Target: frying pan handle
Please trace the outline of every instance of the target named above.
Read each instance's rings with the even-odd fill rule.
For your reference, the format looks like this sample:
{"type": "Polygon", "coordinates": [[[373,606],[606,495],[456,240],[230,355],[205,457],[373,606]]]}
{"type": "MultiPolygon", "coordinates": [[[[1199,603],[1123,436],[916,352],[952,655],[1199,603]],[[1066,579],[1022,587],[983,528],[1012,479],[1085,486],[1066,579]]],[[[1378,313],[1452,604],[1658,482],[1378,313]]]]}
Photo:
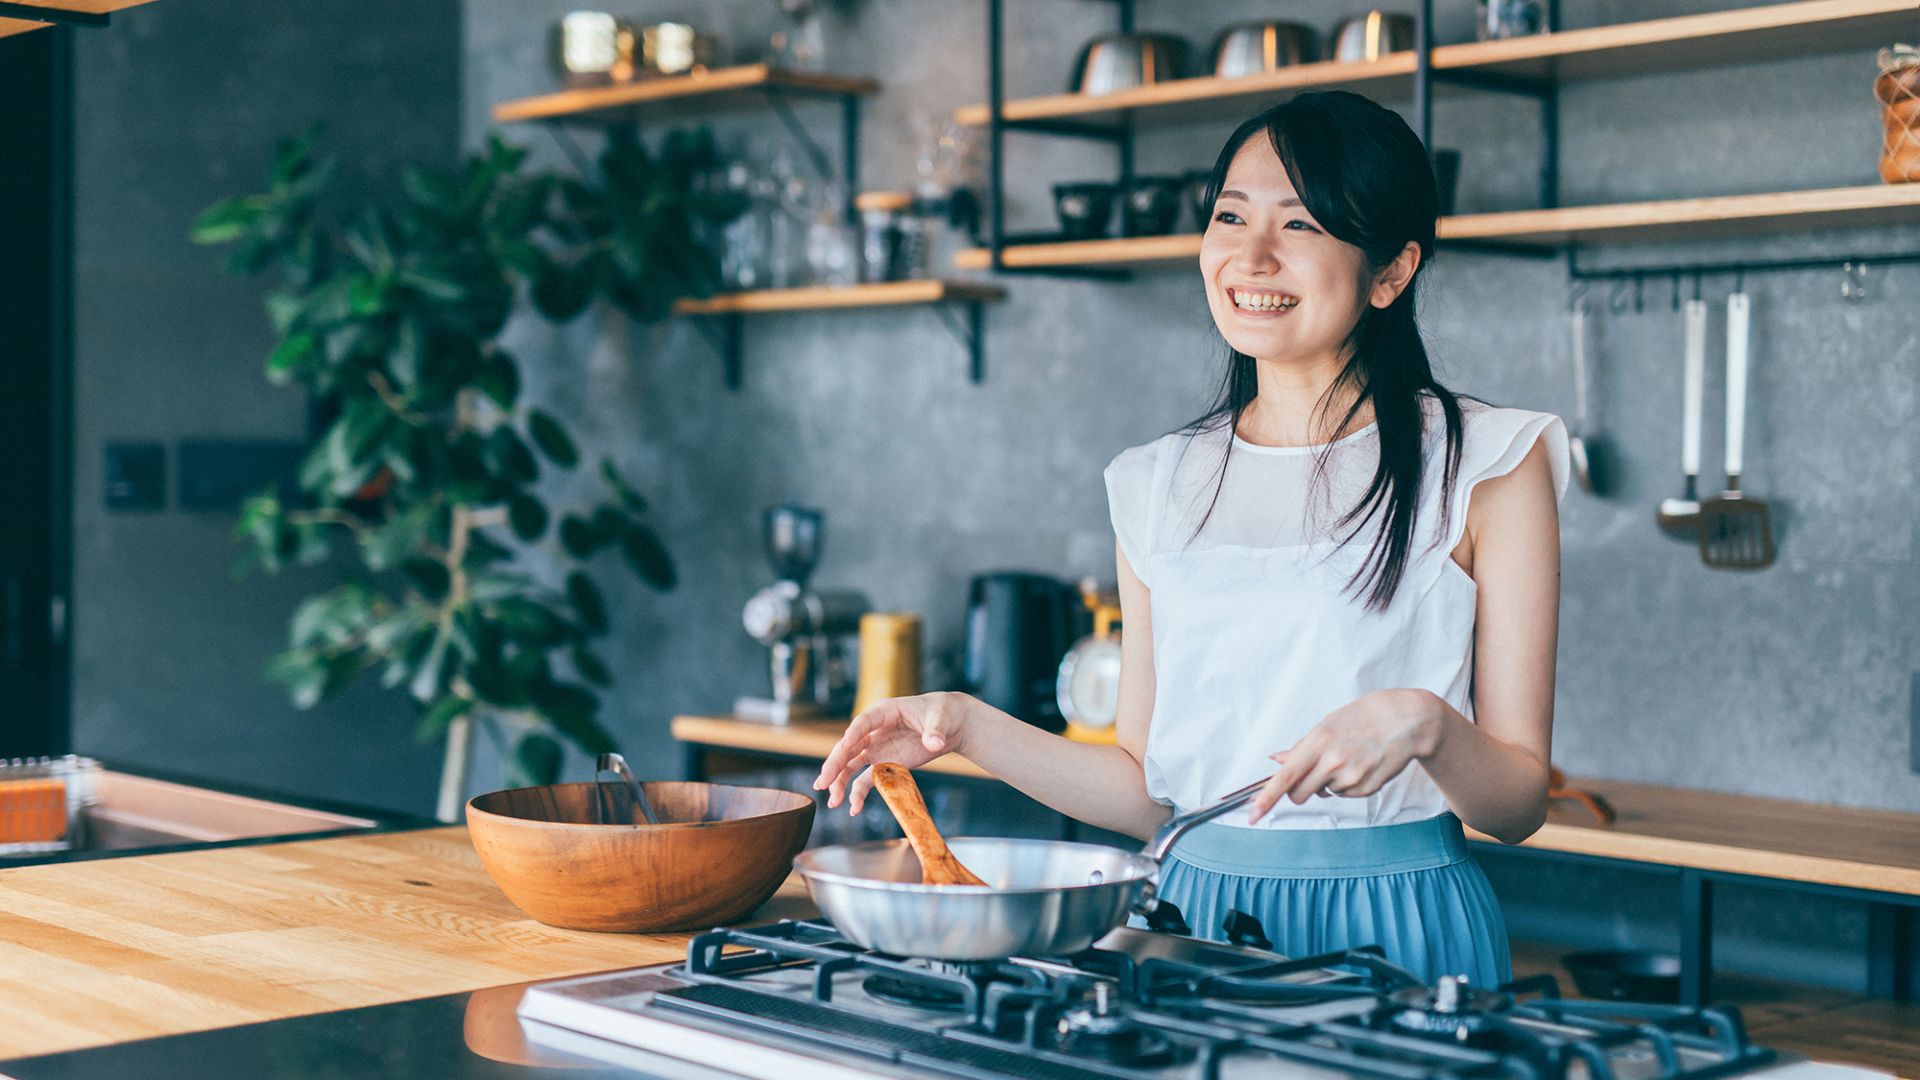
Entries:
{"type": "Polygon", "coordinates": [[[1143,850],[1145,857],[1161,862],[1180,837],[1188,831],[1250,801],[1267,782],[1267,777],[1255,782],[1224,797],[1213,804],[1173,816],[1158,830],[1153,838],[1143,850]]]}

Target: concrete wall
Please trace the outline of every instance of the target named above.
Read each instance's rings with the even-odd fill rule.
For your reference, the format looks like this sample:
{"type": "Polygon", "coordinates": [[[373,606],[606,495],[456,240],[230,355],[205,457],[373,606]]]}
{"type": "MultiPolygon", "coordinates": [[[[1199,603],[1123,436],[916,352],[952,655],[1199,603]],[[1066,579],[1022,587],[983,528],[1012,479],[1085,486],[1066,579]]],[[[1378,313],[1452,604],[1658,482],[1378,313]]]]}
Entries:
{"type": "MultiPolygon", "coordinates": [[[[955,643],[967,576],[1006,565],[1111,577],[1111,541],[1099,471],[1111,455],[1194,416],[1219,372],[1220,351],[1192,272],[1167,269],[1122,285],[1020,276],[989,316],[988,382],[969,385],[962,351],[929,310],[763,317],[747,323],[746,387],[728,394],[709,345],[685,326],[637,327],[596,312],[561,330],[527,318],[514,331],[537,391],[577,417],[596,446],[631,464],[657,501],[684,580],[672,597],[632,596],[619,629],[628,679],[616,723],[639,746],[661,746],[670,714],[718,709],[761,682],[761,650],[737,628],[737,608],[767,577],[756,532],[759,510],[792,495],[829,513],[822,584],[864,587],[877,604],[923,612],[936,647],[955,643]]],[[[1915,364],[1914,267],[1874,272],[1867,303],[1842,302],[1837,270],[1750,278],[1756,313],[1747,485],[1777,508],[1781,562],[1763,573],[1714,572],[1652,525],[1654,503],[1677,489],[1680,322],[1666,281],[1646,284],[1643,309],[1599,316],[1598,403],[1618,485],[1606,499],[1570,493],[1563,509],[1566,556],[1556,758],[1573,772],[1865,806],[1920,810],[1920,782],[1907,769],[1908,687],[1914,666],[1915,364]]],[[[1564,200],[1575,203],[1873,182],[1879,144],[1870,52],[1571,87],[1562,113],[1564,200]]],[[[1497,402],[1571,413],[1564,264],[1449,252],[1436,262],[1422,316],[1446,381],[1497,402]]],[[[877,75],[887,88],[866,106],[861,166],[868,186],[900,186],[912,177],[909,120],[984,98],[983,12],[964,5],[895,0],[838,7],[830,39],[838,68],[877,75]]],[[[1533,105],[1488,95],[1443,95],[1435,141],[1464,150],[1463,211],[1528,207],[1539,157],[1533,105]]],[[[570,6],[475,0],[467,5],[466,140],[480,138],[490,103],[551,88],[541,56],[542,26],[570,6]]],[[[1057,91],[1080,41],[1107,28],[1099,5],[1010,4],[1009,93],[1057,91]]],[[[1012,136],[1012,228],[1048,227],[1050,181],[1108,174],[1111,158],[1094,146],[1012,136]]],[[[1914,240],[1913,229],[1583,253],[1592,262],[1840,250],[1914,240]]],[[[1233,18],[1271,11],[1330,24],[1339,4],[1215,3],[1200,26],[1179,6],[1143,2],[1142,28],[1177,27],[1198,43],[1233,18]]],[[[1147,133],[1138,150],[1142,172],[1209,165],[1228,123],[1147,133]]],[[[639,17],[689,16],[718,26],[744,51],[772,27],[772,6],[654,3],[636,7],[639,17]]],[[[1701,4],[1570,5],[1583,22],[1682,13],[1701,4]]],[[[1721,372],[1708,374],[1707,459],[1720,457],[1721,372]]],[[[777,137],[772,119],[719,121],[722,133],[777,137]]],[[[1726,279],[1709,280],[1717,370],[1726,279]]],[[[1442,35],[1465,36],[1462,10],[1443,18],[1442,35]]],[[[804,113],[831,139],[833,111],[804,113]]],[[[542,131],[511,132],[553,155],[542,131]]]]}
{"type": "Polygon", "coordinates": [[[287,619],[299,598],[332,582],[327,570],[232,580],[231,516],[181,513],[168,493],[168,509],[152,513],[106,512],[102,502],[103,443],[125,439],[167,443],[198,438],[303,438],[304,395],[268,385],[261,372],[271,341],[259,284],[224,277],[221,254],[189,243],[190,221],[213,201],[263,185],[276,139],[322,120],[342,164],[336,187],[349,200],[397,186],[397,166],[405,160],[449,164],[457,150],[460,11],[454,0],[389,5],[360,0],[326,0],[286,8],[226,0],[147,5],[115,16],[110,28],[76,34],[76,382],[73,739],[76,750],[125,763],[400,809],[430,810],[438,750],[413,744],[411,711],[393,699],[365,691],[301,714],[260,674],[266,659],[286,642],[287,619]]]}
{"type": "MultiPolygon", "coordinates": [[[[578,419],[594,446],[629,465],[657,505],[684,582],[670,597],[621,588],[613,726],[656,774],[671,771],[670,716],[724,710],[736,694],[761,689],[763,653],[737,626],[740,604],[768,578],[757,540],[760,510],[789,497],[826,509],[829,525],[820,585],[864,588],[878,605],[923,613],[936,655],[956,646],[967,577],[1006,566],[1111,577],[1112,545],[1099,470],[1113,454],[1193,417],[1219,373],[1222,354],[1191,270],[1163,270],[1117,284],[1017,276],[989,318],[988,382],[969,385],[962,351],[928,310],[760,317],[747,322],[746,387],[728,394],[709,345],[685,326],[637,327],[597,311],[560,330],[527,318],[512,333],[537,393],[578,419]]],[[[1657,499],[1677,491],[1681,321],[1665,281],[1646,285],[1642,307],[1598,318],[1598,415],[1612,448],[1617,487],[1605,500],[1572,492],[1563,507],[1564,583],[1555,758],[1572,773],[1853,805],[1920,811],[1920,781],[1908,771],[1909,682],[1915,667],[1915,296],[1920,267],[1874,273],[1867,303],[1843,303],[1835,270],[1750,278],[1756,317],[1747,482],[1776,506],[1781,561],[1763,573],[1714,572],[1652,524],[1657,499]]],[[[1563,196],[1569,204],[1874,182],[1878,148],[1870,51],[1583,85],[1563,93],[1563,196]]],[[[1571,413],[1565,264],[1447,252],[1431,274],[1422,319],[1448,384],[1501,403],[1571,413]]],[[[913,177],[908,122],[986,98],[983,6],[919,0],[871,0],[833,8],[830,66],[881,78],[886,90],[866,105],[861,166],[866,186],[902,186],[913,177]]],[[[1672,941],[1661,886],[1495,867],[1518,930],[1598,940],[1672,941]]],[[[1445,94],[1437,106],[1436,144],[1463,149],[1462,211],[1533,206],[1539,147],[1535,107],[1519,98],[1445,94]]],[[[550,89],[540,35],[571,3],[469,0],[464,139],[480,139],[490,103],[550,89]]],[[[1058,93],[1080,42],[1111,27],[1101,4],[1009,4],[1008,94],[1058,93]]],[[[1734,894],[1721,922],[1735,961],[1798,971],[1800,958],[1767,947],[1784,925],[1843,951],[1864,940],[1859,912],[1734,894]]],[[[1011,228],[1049,228],[1051,181],[1111,176],[1111,157],[1096,146],[1011,136],[1011,228]]],[[[1920,247],[1911,229],[1587,252],[1594,263],[1920,247]]],[[[1140,27],[1178,30],[1201,46],[1234,18],[1274,14],[1329,26],[1350,4],[1233,1],[1197,6],[1142,0],[1140,27]]],[[[721,30],[743,60],[773,27],[773,5],[630,3],[637,18],[686,17],[721,30]]],[[[1209,165],[1230,123],[1154,130],[1139,142],[1142,172],[1209,165]]],[[[1567,5],[1575,26],[1743,5],[1636,1],[1567,5]]],[[[1707,459],[1719,460],[1722,378],[1708,374],[1707,459]]],[[[719,120],[727,137],[776,139],[771,117],[719,120]]],[[[1441,5],[1442,41],[1468,37],[1465,3],[1441,5]]],[[[1841,952],[1825,952],[1816,976],[1842,982],[1858,973],[1841,952]]],[[[824,140],[834,136],[832,109],[803,112],[824,140]]],[[[559,161],[544,132],[512,132],[559,161]]],[[[1706,282],[1718,314],[1730,281],[1706,282]]]]}

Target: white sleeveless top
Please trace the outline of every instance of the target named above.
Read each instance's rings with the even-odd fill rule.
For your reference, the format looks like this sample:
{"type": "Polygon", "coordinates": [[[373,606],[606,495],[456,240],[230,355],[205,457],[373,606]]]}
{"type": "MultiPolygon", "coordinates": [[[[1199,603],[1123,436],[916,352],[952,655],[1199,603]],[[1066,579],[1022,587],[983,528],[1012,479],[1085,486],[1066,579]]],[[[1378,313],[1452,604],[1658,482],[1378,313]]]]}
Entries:
{"type": "MultiPolygon", "coordinates": [[[[1445,424],[1436,400],[1426,396],[1426,460],[1415,534],[1399,590],[1385,612],[1370,611],[1348,581],[1365,560],[1380,519],[1344,546],[1336,522],[1363,494],[1379,459],[1378,441],[1372,424],[1327,447],[1325,476],[1312,485],[1319,447],[1262,447],[1240,440],[1227,425],[1198,435],[1175,433],[1119,454],[1105,471],[1114,530],[1128,561],[1150,590],[1156,690],[1145,760],[1146,789],[1152,798],[1184,810],[1211,802],[1274,771],[1269,755],[1292,745],[1329,713],[1372,691],[1394,688],[1430,689],[1470,719],[1476,584],[1449,556],[1464,534],[1469,496],[1480,481],[1514,470],[1544,434],[1557,498],[1565,493],[1569,467],[1566,428],[1554,415],[1463,401],[1462,456],[1445,532],[1441,533],[1440,490],[1445,458],[1445,424]],[[1215,501],[1221,458],[1231,441],[1228,469],[1215,501]]],[[[1448,809],[1439,789],[1416,761],[1371,797],[1283,801],[1259,823],[1263,828],[1331,828],[1385,825],[1429,819],[1448,809]]]]}

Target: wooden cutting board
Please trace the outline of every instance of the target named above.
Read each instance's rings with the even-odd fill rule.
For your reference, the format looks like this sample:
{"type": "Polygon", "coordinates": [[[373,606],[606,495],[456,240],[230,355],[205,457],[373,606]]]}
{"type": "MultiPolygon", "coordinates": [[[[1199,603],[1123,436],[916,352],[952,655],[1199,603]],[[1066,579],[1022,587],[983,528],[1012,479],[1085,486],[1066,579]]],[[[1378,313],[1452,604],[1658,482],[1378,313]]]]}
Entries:
{"type": "MultiPolygon", "coordinates": [[[[0,1060],[679,959],[684,956],[688,934],[632,935],[566,931],[536,923],[511,905],[479,865],[463,826],[426,830],[0,870],[0,1060]]],[[[795,876],[747,924],[814,915],[802,882],[795,876]]]]}

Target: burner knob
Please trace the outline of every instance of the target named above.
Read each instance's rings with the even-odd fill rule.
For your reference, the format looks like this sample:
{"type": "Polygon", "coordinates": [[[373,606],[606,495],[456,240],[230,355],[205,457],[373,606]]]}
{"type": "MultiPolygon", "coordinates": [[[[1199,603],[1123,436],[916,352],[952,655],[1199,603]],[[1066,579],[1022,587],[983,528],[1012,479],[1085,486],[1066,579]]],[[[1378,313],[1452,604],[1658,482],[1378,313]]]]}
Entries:
{"type": "Polygon", "coordinates": [[[1264,933],[1263,927],[1255,917],[1237,910],[1231,910],[1222,928],[1228,941],[1238,946],[1271,951],[1272,942],[1264,933]]]}
{"type": "Polygon", "coordinates": [[[1436,985],[1433,1008],[1437,1013],[1450,1014],[1459,1012],[1462,1004],[1462,993],[1466,988],[1468,980],[1465,976],[1443,976],[1436,985]]]}

